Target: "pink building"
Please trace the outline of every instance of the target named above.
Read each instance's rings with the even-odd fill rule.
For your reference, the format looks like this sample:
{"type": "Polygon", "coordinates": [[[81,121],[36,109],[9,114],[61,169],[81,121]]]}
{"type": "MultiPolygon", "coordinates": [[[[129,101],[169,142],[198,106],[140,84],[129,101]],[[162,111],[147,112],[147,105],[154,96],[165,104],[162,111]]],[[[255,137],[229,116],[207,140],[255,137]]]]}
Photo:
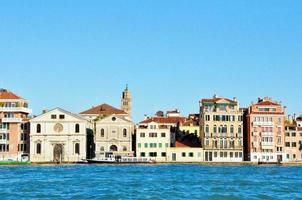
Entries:
{"type": "Polygon", "coordinates": [[[28,115],[32,112],[31,109],[28,109],[28,104],[26,100],[9,91],[4,89],[0,89],[0,160],[17,160],[19,161],[28,159],[29,149],[29,131],[30,129],[28,121],[28,115]]]}
{"type": "Polygon", "coordinates": [[[262,99],[260,97],[257,103],[251,105],[248,109],[246,116],[246,130],[247,128],[245,139],[245,160],[256,162],[265,162],[269,163],[276,162],[282,162],[285,158],[284,141],[285,115],[285,111],[283,106],[278,102],[273,101],[270,97],[266,97],[262,99]]]}

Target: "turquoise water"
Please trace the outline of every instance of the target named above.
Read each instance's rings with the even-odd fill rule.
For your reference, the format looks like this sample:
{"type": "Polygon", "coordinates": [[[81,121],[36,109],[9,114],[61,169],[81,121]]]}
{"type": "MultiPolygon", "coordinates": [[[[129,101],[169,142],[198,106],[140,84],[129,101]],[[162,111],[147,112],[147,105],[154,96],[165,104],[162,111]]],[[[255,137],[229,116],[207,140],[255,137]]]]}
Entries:
{"type": "Polygon", "coordinates": [[[98,165],[67,165],[65,166],[32,166],[10,167],[0,167],[0,199],[104,199],[108,200],[113,199],[150,199],[154,200],[161,199],[302,199],[302,167],[227,166],[223,167],[194,165],[98,165]]]}

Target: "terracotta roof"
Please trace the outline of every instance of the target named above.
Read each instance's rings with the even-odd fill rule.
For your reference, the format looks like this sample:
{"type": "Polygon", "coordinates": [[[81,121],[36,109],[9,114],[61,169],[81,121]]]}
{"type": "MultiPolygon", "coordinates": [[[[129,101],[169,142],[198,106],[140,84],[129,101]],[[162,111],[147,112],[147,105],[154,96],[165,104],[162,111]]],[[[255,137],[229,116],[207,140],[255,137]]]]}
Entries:
{"type": "Polygon", "coordinates": [[[189,119],[190,120],[186,120],[182,125],[183,126],[190,126],[192,124],[194,126],[198,126],[198,124],[199,124],[197,120],[189,119]]]}
{"type": "Polygon", "coordinates": [[[181,142],[177,141],[176,142],[175,146],[178,147],[191,147],[189,146],[188,146],[185,144],[181,142]]]}
{"type": "Polygon", "coordinates": [[[202,99],[201,101],[202,103],[206,103],[211,102],[212,103],[216,103],[221,100],[225,100],[229,102],[230,103],[237,103],[237,102],[227,98],[212,98],[210,99],[202,99]]]}
{"type": "Polygon", "coordinates": [[[120,114],[128,114],[122,110],[116,108],[107,104],[102,104],[95,107],[92,107],[92,108],[82,112],[79,114],[85,114],[90,115],[88,114],[95,115],[103,115],[120,114]]]}
{"type": "Polygon", "coordinates": [[[24,99],[20,97],[13,93],[9,91],[4,89],[0,89],[0,99],[24,99]]]}
{"type": "Polygon", "coordinates": [[[153,122],[165,124],[172,124],[183,123],[187,120],[186,119],[185,117],[154,117],[147,119],[139,123],[148,123],[153,122]]]}
{"type": "Polygon", "coordinates": [[[279,106],[281,105],[272,101],[261,101],[263,102],[259,102],[253,105],[264,106],[279,106]]]}

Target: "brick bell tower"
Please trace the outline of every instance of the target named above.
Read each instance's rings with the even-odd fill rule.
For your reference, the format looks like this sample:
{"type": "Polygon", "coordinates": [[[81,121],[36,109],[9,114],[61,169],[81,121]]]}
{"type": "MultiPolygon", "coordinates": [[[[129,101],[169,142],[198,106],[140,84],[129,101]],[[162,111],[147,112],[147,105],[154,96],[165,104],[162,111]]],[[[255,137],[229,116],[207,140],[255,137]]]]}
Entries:
{"type": "Polygon", "coordinates": [[[131,93],[128,89],[128,84],[127,84],[125,89],[122,94],[121,108],[124,112],[128,113],[129,116],[131,116],[132,112],[131,114],[132,110],[132,100],[131,93]]]}

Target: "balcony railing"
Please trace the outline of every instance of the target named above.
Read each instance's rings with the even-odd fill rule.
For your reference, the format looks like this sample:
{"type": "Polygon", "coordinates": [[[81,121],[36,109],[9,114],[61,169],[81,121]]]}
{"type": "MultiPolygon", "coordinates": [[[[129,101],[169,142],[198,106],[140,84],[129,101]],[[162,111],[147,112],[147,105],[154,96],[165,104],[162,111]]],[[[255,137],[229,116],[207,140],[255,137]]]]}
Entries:
{"type": "Polygon", "coordinates": [[[8,129],[4,128],[0,128],[0,133],[7,133],[8,131],[8,129]]]}
{"type": "Polygon", "coordinates": [[[272,142],[261,142],[261,145],[264,146],[274,146],[274,143],[272,142]]]}
{"type": "Polygon", "coordinates": [[[273,126],[274,125],[273,122],[253,122],[253,125],[256,126],[273,126]]]}
{"type": "Polygon", "coordinates": [[[21,123],[22,122],[22,118],[2,118],[1,122],[2,120],[2,123],[21,123]]]}
{"type": "Polygon", "coordinates": [[[23,107],[0,107],[0,112],[19,112],[30,113],[28,114],[32,113],[32,109],[27,108],[23,107]]]}

